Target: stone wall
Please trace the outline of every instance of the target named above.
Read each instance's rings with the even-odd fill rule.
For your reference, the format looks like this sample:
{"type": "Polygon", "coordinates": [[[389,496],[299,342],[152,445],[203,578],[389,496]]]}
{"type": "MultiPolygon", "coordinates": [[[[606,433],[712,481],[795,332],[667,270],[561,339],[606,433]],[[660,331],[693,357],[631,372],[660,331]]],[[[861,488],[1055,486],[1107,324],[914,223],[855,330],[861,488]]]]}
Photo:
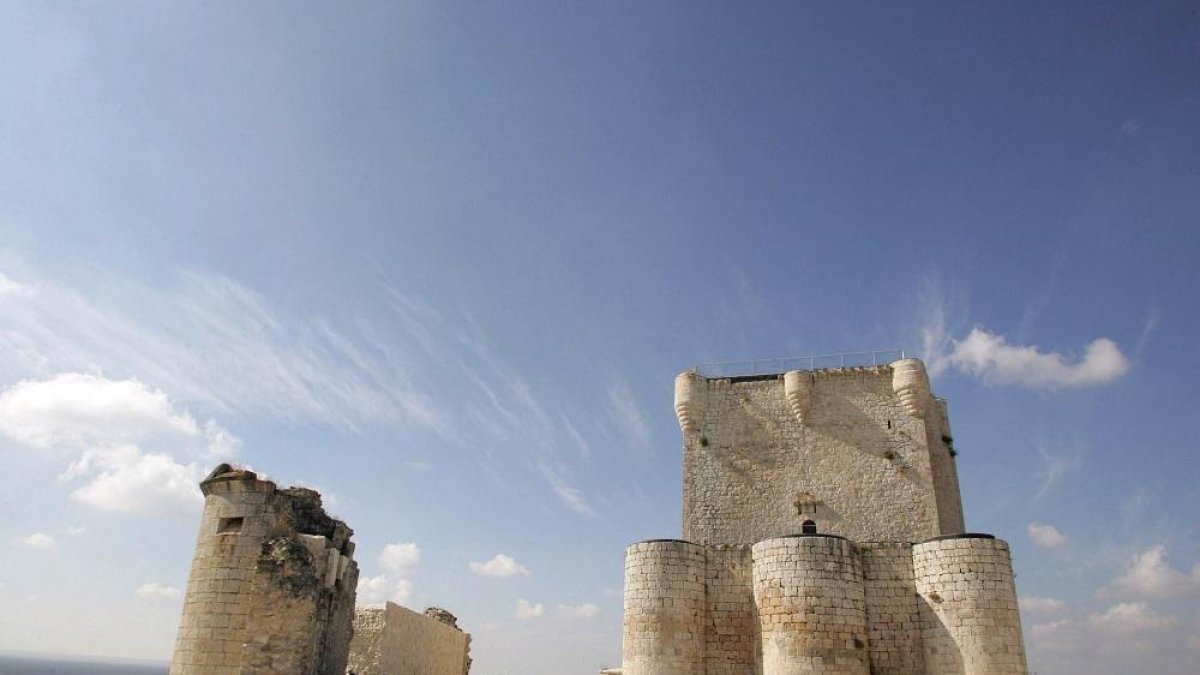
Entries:
{"type": "Polygon", "coordinates": [[[811,535],[769,539],[753,545],[753,584],[762,637],[762,675],[791,675],[795,673],[850,675],[870,675],[866,602],[864,592],[861,558],[855,545],[839,536],[811,535]]]}
{"type": "Polygon", "coordinates": [[[863,563],[864,587],[867,605],[869,651],[872,675],[921,675],[925,672],[921,639],[921,617],[919,611],[913,569],[912,545],[907,543],[868,543],[859,545],[863,563]]]}
{"type": "Polygon", "coordinates": [[[750,545],[717,545],[706,549],[706,631],[705,674],[710,675],[744,675],[757,672],[761,662],[761,643],[758,617],[753,595],[753,571],[750,545]]]}
{"type": "Polygon", "coordinates": [[[171,675],[284,675],[343,675],[358,573],[353,554],[352,532],[345,524],[326,515],[317,492],[301,488],[278,489],[273,482],[258,479],[255,473],[220,465],[201,484],[205,504],[170,671],[171,675]]]}
{"type": "Polygon", "coordinates": [[[686,372],[676,381],[676,410],[684,438],[683,538],[700,543],[750,544],[769,538],[800,532],[804,521],[814,520],[819,532],[837,534],[858,541],[919,541],[944,533],[961,531],[962,518],[953,459],[942,441],[942,415],[931,396],[921,362],[910,359],[891,366],[789,372],[785,375],[710,379],[686,372]]]}
{"type": "Polygon", "coordinates": [[[419,613],[389,602],[382,608],[365,608],[357,610],[354,625],[354,637],[351,644],[349,661],[346,673],[354,675],[467,675],[470,662],[469,651],[470,635],[457,628],[452,619],[448,621],[419,613]]]}
{"type": "Polygon", "coordinates": [[[626,549],[625,566],[623,641],[622,654],[624,675],[702,675],[705,671],[706,641],[706,555],[704,547],[692,543],[674,540],[658,540],[634,544],[626,549]]]}
{"type": "Polygon", "coordinates": [[[940,538],[913,546],[914,573],[923,627],[924,659],[928,675],[1026,675],[1027,668],[1012,567],[1007,543],[987,535],[967,534],[940,538]]]}

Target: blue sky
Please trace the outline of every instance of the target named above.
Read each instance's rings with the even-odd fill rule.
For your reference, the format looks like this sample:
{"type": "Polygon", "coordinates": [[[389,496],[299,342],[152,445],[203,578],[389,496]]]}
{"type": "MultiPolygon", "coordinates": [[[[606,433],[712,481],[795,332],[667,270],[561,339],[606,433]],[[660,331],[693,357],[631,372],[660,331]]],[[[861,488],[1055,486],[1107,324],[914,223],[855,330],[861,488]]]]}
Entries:
{"type": "Polygon", "coordinates": [[[621,555],[628,542],[679,533],[681,442],[671,406],[673,376],[698,362],[895,348],[925,356],[951,409],[968,527],[1005,537],[1013,546],[1031,667],[1039,673],[1184,673],[1200,654],[1200,569],[1196,360],[1200,184],[1200,20],[1190,3],[885,4],[719,3],[444,3],[65,4],[8,2],[0,30],[0,454],[0,649],[167,658],[196,530],[196,477],[225,457],[248,463],[281,482],[313,485],[355,530],[365,598],[448,607],[472,633],[480,675],[584,673],[619,662],[621,555]]]}

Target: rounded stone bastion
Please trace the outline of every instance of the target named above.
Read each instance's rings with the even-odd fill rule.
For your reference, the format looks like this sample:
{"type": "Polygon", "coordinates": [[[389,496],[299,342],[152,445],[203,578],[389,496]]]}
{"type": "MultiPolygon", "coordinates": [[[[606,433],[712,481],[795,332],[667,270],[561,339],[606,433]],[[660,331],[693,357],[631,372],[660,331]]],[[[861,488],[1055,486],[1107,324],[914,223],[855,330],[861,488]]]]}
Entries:
{"type": "Polygon", "coordinates": [[[762,650],[762,675],[836,674],[841,675],[869,675],[868,631],[862,560],[858,548],[848,540],[834,535],[806,534],[767,539],[753,545],[753,591],[761,626],[762,650]]]}
{"type": "Polygon", "coordinates": [[[201,485],[205,501],[170,673],[230,672],[240,664],[244,630],[250,613],[252,574],[264,543],[271,534],[267,514],[272,508],[270,499],[277,490],[276,483],[260,479],[251,471],[230,469],[225,472],[208,478],[201,485]]]}
{"type": "Polygon", "coordinates": [[[922,619],[926,669],[929,675],[1025,675],[1027,671],[1013,572],[1008,544],[990,535],[968,533],[938,537],[913,546],[915,582],[922,619]]]}
{"type": "Polygon", "coordinates": [[[703,546],[680,540],[653,540],[632,544],[625,551],[623,644],[622,655],[624,675],[704,675],[706,590],[705,579],[706,554],[703,546]]]}

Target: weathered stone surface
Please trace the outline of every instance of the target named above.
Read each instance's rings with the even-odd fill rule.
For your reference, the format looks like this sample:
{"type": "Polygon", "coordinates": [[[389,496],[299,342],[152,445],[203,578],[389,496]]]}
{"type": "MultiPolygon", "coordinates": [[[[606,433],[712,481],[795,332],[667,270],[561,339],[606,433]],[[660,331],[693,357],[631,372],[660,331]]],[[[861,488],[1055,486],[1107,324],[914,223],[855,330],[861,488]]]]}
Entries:
{"type": "Polygon", "coordinates": [[[945,402],[932,396],[923,363],[908,359],[886,366],[790,372],[776,376],[711,379],[687,372],[675,380],[675,405],[684,443],[683,540],[657,540],[626,548],[623,671],[624,675],[923,675],[1024,675],[1026,671],[1011,563],[1005,542],[981,535],[965,535],[953,447],[945,402]]]}
{"type": "Polygon", "coordinates": [[[318,493],[303,488],[277,489],[273,482],[261,480],[252,472],[220,464],[201,484],[205,503],[171,667],[170,675],[341,675],[344,671],[350,636],[358,570],[352,556],[351,529],[324,513],[318,493]]]}
{"type": "Polygon", "coordinates": [[[364,608],[357,610],[354,622],[354,632],[346,674],[351,675],[467,675],[471,660],[469,655],[470,635],[457,628],[457,620],[451,613],[439,608],[429,608],[423,615],[390,602],[380,608],[364,608]]]}

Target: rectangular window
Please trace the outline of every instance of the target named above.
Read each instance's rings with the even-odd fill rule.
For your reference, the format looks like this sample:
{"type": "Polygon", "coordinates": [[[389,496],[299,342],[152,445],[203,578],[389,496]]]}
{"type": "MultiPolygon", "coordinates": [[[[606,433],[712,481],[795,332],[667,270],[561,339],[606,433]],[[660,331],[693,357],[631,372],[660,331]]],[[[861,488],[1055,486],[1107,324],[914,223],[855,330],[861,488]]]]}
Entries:
{"type": "Polygon", "coordinates": [[[229,518],[220,518],[219,521],[217,531],[218,534],[235,534],[241,532],[244,520],[244,517],[231,517],[229,518]]]}

